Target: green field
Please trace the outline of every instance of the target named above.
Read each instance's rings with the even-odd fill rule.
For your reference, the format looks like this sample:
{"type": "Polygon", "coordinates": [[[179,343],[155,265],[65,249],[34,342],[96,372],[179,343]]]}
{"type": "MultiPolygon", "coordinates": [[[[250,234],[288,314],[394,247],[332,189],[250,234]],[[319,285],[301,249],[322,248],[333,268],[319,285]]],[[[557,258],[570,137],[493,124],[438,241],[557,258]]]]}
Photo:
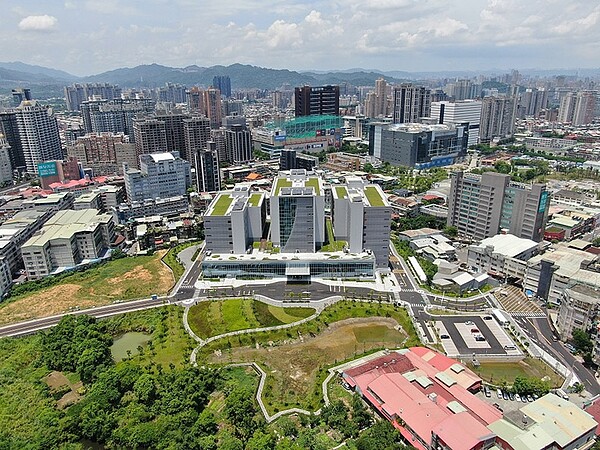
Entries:
{"type": "Polygon", "coordinates": [[[243,299],[229,299],[231,300],[212,301],[202,302],[190,308],[188,317],[188,321],[191,328],[199,337],[206,338],[229,332],[253,328],[275,326],[294,322],[309,316],[315,312],[312,308],[284,308],[272,306],[255,300],[243,299]]]}
{"type": "Polygon", "coordinates": [[[126,257],[95,266],[87,270],[61,276],[55,280],[51,277],[35,282],[28,283],[18,289],[22,292],[0,304],[0,324],[11,323],[63,313],[74,308],[82,309],[109,304],[117,300],[128,300],[149,297],[153,294],[166,294],[172,288],[174,281],[172,271],[160,261],[165,252],[159,252],[151,256],[126,257]]]}
{"type": "Polygon", "coordinates": [[[176,281],[182,276],[185,270],[184,266],[177,260],[177,254],[186,248],[196,245],[200,244],[199,240],[178,245],[170,249],[167,254],[163,258],[163,262],[169,266],[172,271],[176,281]]]}

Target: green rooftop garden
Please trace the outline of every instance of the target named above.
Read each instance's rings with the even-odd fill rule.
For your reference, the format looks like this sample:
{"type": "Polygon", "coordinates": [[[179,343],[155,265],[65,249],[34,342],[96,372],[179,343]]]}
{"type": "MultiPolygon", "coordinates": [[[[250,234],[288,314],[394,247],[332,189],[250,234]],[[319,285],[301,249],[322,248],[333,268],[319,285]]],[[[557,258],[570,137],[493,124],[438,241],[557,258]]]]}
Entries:
{"type": "Polygon", "coordinates": [[[257,193],[255,193],[251,195],[248,200],[249,205],[254,207],[258,206],[261,198],[261,194],[257,193]]]}
{"type": "Polygon", "coordinates": [[[347,196],[347,192],[346,187],[342,186],[337,186],[336,188],[335,186],[335,190],[338,198],[346,198],[347,196]]]}
{"type": "Polygon", "coordinates": [[[227,211],[233,199],[227,194],[223,194],[218,197],[217,201],[212,210],[211,216],[224,216],[227,211]]]}
{"type": "Polygon", "coordinates": [[[371,206],[376,207],[381,206],[385,206],[384,200],[382,198],[379,192],[376,188],[372,186],[369,186],[364,189],[364,192],[371,206]]]}
{"type": "Polygon", "coordinates": [[[320,192],[319,179],[316,177],[311,177],[306,180],[305,185],[307,187],[313,187],[317,196],[318,196],[322,193],[320,192]]]}
{"type": "Polygon", "coordinates": [[[292,187],[292,182],[289,180],[285,178],[277,178],[276,184],[275,187],[275,195],[279,195],[280,190],[285,187],[292,187]]]}

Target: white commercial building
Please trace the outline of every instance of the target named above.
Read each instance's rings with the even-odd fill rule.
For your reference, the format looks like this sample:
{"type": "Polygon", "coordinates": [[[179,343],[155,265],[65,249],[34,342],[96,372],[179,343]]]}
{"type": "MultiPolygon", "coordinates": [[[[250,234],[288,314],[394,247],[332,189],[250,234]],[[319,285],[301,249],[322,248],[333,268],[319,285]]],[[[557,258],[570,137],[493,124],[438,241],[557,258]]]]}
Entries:
{"type": "Polygon", "coordinates": [[[91,261],[103,256],[114,240],[114,221],[112,215],[106,214],[98,214],[98,210],[90,209],[60,211],[48,220],[40,232],[33,236],[21,247],[21,251],[26,272],[29,279],[38,279],[58,271],[76,266],[81,263],[91,261]]]}
{"type": "Polygon", "coordinates": [[[186,195],[188,189],[191,185],[191,174],[190,163],[180,158],[179,152],[165,153],[145,154],[140,156],[140,169],[129,168],[124,164],[124,174],[126,191],[129,202],[140,201],[148,199],[164,198],[177,196],[186,195]]]}
{"type": "Polygon", "coordinates": [[[482,102],[477,100],[462,100],[453,102],[445,101],[431,103],[431,112],[430,117],[438,124],[442,124],[459,125],[465,122],[469,124],[468,130],[469,134],[467,146],[476,145],[479,139],[479,131],[481,116],[482,102]]]}

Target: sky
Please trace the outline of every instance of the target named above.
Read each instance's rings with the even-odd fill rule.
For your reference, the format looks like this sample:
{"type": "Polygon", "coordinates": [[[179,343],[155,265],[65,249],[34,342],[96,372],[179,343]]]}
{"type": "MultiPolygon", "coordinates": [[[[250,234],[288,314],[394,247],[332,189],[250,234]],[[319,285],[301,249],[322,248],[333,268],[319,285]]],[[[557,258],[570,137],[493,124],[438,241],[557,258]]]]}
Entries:
{"type": "Polygon", "coordinates": [[[455,70],[589,68],[600,67],[600,2],[587,0],[374,0],[169,0],[0,0],[0,61],[20,61],[65,70],[76,75],[90,75],[117,68],[154,63],[178,67],[192,65],[207,66],[238,63],[294,70],[339,70],[355,68],[414,71],[448,71],[455,70]]]}

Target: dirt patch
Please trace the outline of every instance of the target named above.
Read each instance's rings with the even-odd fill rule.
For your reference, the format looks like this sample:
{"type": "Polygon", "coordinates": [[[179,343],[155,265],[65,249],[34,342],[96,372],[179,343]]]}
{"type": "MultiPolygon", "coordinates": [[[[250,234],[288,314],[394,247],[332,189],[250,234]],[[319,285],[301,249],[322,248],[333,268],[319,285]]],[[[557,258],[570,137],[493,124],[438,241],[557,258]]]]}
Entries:
{"type": "Polygon", "coordinates": [[[53,371],[42,379],[48,385],[50,389],[55,391],[65,386],[70,386],[70,383],[67,377],[61,372],[57,371],[53,371]]]}
{"type": "Polygon", "coordinates": [[[135,279],[141,282],[147,282],[152,280],[152,276],[149,270],[140,265],[118,277],[115,277],[107,280],[107,283],[112,284],[110,285],[120,284],[125,281],[135,279]]]}

